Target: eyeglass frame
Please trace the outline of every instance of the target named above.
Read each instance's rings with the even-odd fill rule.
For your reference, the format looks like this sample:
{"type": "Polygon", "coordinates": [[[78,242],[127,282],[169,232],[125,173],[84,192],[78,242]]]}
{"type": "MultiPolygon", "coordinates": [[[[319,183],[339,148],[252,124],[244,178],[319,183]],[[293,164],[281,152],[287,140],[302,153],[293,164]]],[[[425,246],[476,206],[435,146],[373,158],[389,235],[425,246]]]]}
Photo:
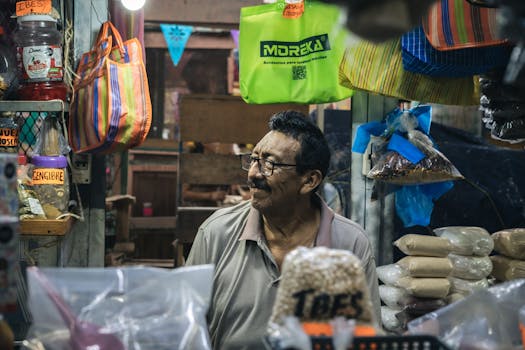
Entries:
{"type": "Polygon", "coordinates": [[[253,165],[254,162],[256,162],[260,173],[267,177],[273,175],[276,166],[278,167],[287,166],[291,167],[295,167],[298,165],[296,164],[279,163],[264,158],[258,157],[253,157],[251,153],[247,153],[243,154],[239,154],[240,161],[242,170],[249,171],[253,165]],[[243,158],[247,158],[245,157],[249,157],[250,161],[248,166],[246,169],[244,166],[243,158]],[[264,168],[261,162],[262,160],[265,163],[264,168]],[[270,170],[268,164],[271,165],[270,170]]]}

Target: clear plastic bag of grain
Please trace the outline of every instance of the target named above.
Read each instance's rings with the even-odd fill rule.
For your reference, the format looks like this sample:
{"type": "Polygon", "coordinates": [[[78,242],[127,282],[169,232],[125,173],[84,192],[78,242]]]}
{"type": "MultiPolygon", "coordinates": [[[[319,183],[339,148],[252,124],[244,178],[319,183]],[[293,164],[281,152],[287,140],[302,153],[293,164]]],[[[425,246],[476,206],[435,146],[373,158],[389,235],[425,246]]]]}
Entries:
{"type": "Polygon", "coordinates": [[[290,252],[286,257],[283,263],[281,279],[270,319],[268,325],[268,332],[270,336],[278,334],[286,316],[296,316],[302,322],[314,321],[319,322],[328,322],[339,316],[365,323],[374,323],[373,309],[365,275],[361,262],[355,255],[348,251],[321,247],[308,248],[304,247],[299,247],[290,252]]]}

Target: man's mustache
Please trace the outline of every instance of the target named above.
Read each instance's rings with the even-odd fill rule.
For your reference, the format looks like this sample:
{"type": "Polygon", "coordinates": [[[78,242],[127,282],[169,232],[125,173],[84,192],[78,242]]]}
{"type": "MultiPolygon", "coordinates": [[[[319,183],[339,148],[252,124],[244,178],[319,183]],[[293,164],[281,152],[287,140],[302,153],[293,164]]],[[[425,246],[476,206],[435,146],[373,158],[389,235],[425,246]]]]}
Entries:
{"type": "Polygon", "coordinates": [[[247,181],[247,185],[251,188],[255,188],[271,192],[271,188],[268,185],[264,179],[252,179],[254,180],[249,180],[247,181]]]}

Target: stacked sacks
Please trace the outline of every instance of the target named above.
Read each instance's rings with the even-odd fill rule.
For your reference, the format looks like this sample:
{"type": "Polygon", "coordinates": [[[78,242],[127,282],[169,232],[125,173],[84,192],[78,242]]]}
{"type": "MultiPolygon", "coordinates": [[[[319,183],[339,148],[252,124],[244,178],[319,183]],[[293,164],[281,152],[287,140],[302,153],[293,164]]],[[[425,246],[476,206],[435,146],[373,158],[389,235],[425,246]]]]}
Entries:
{"type": "Polygon", "coordinates": [[[493,251],[494,243],[489,233],[484,229],[480,227],[466,226],[452,226],[434,229],[434,233],[438,236],[447,239],[450,243],[452,247],[449,258],[453,265],[453,268],[449,280],[451,285],[450,294],[446,300],[450,303],[460,299],[468,295],[477,290],[490,287],[487,278],[492,270],[492,263],[488,255],[493,251]]]}
{"type": "Polygon", "coordinates": [[[445,298],[449,294],[450,284],[447,278],[452,270],[452,265],[447,256],[451,250],[450,243],[445,239],[437,237],[413,234],[407,234],[393,243],[407,256],[392,264],[377,267],[378,278],[383,284],[379,286],[380,297],[384,305],[380,308],[383,327],[387,330],[396,333],[401,333],[405,331],[408,322],[422,315],[436,310],[446,305],[445,298]]]}
{"type": "Polygon", "coordinates": [[[525,228],[514,228],[495,232],[491,236],[494,242],[494,250],[497,254],[490,257],[493,264],[492,276],[499,281],[506,281],[521,278],[525,278],[525,228]]]}

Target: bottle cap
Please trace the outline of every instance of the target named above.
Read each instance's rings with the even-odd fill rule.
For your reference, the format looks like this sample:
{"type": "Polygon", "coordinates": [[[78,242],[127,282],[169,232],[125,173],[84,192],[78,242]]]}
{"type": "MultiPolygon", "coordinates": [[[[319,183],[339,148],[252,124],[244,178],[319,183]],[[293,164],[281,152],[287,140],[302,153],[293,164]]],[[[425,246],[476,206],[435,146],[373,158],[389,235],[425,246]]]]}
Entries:
{"type": "Polygon", "coordinates": [[[36,15],[32,14],[33,15],[28,15],[17,17],[17,21],[19,22],[34,21],[44,21],[57,22],[57,19],[56,19],[49,15],[45,15],[41,14],[36,15]]]}
{"type": "Polygon", "coordinates": [[[58,156],[33,156],[31,159],[31,163],[35,166],[39,167],[52,168],[66,168],[67,166],[67,160],[65,156],[60,155],[58,156]]]}

